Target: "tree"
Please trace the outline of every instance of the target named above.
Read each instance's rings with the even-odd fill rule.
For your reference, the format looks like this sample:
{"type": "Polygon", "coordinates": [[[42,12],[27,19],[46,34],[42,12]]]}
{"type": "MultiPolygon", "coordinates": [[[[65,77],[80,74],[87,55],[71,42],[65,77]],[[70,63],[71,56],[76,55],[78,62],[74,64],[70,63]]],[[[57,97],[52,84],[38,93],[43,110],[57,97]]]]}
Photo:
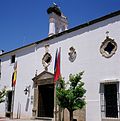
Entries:
{"type": "Polygon", "coordinates": [[[4,102],[6,100],[4,98],[6,94],[6,88],[3,88],[0,92],[0,103],[4,102]]]}
{"type": "Polygon", "coordinates": [[[80,109],[82,109],[86,103],[85,104],[85,99],[84,95],[86,92],[86,91],[83,86],[84,86],[84,82],[81,81],[82,77],[82,76],[84,72],[80,72],[79,74],[73,75],[71,74],[69,77],[69,82],[67,83],[65,83],[65,81],[62,77],[58,82],[59,86],[57,86],[56,91],[57,100],[57,104],[62,108],[67,108],[69,112],[70,116],[70,121],[73,121],[73,111],[80,109]]]}

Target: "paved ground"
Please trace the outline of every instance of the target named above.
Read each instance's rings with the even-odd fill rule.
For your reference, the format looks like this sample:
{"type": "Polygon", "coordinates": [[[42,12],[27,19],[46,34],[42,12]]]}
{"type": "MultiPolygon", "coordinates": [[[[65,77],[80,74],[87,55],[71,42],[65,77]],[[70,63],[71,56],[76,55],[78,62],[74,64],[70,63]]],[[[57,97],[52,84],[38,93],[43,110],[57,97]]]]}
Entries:
{"type": "MultiPolygon", "coordinates": [[[[43,120],[32,120],[30,119],[28,120],[28,119],[0,119],[0,121],[43,121],[43,120]]],[[[44,121],[46,121],[44,120],[44,121]]]]}
{"type": "Polygon", "coordinates": [[[41,119],[16,119],[14,118],[12,119],[4,117],[0,117],[0,121],[53,121],[51,120],[53,119],[49,118],[43,120],[43,118],[41,119]]]}
{"type": "MultiPolygon", "coordinates": [[[[5,118],[3,117],[3,118],[0,118],[0,121],[43,121],[43,120],[32,120],[32,119],[9,119],[9,118],[5,118]]],[[[45,120],[44,120],[45,121],[45,120]]]]}

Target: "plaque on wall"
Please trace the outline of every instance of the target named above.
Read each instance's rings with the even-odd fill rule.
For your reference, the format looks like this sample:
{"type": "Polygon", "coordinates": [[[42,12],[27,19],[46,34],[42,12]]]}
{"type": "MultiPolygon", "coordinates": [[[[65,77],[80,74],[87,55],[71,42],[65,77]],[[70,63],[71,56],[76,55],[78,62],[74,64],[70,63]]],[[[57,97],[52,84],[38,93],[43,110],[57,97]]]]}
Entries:
{"type": "Polygon", "coordinates": [[[76,53],[76,49],[75,51],[74,47],[70,47],[69,50],[69,54],[68,52],[69,57],[69,61],[72,62],[74,62],[76,58],[77,54],[76,53]]]}

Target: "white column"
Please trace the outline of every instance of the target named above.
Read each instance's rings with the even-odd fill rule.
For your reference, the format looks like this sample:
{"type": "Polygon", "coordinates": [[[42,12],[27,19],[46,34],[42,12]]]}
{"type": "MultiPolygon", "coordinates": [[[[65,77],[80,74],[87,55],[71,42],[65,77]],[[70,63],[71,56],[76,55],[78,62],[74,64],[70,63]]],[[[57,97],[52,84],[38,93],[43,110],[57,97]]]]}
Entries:
{"type": "Polygon", "coordinates": [[[51,36],[55,34],[55,19],[54,18],[50,18],[49,23],[49,32],[48,36],[51,36]]]}
{"type": "Polygon", "coordinates": [[[65,24],[65,30],[68,30],[68,26],[69,25],[65,24]]]}

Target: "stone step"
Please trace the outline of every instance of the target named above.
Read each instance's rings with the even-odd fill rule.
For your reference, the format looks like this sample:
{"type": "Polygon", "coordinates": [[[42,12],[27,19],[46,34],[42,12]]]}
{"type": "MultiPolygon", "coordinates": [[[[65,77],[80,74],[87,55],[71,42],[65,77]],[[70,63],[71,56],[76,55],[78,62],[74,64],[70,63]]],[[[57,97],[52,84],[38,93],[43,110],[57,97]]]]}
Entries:
{"type": "Polygon", "coordinates": [[[46,121],[52,121],[53,118],[47,117],[36,117],[36,119],[46,121]]]}

